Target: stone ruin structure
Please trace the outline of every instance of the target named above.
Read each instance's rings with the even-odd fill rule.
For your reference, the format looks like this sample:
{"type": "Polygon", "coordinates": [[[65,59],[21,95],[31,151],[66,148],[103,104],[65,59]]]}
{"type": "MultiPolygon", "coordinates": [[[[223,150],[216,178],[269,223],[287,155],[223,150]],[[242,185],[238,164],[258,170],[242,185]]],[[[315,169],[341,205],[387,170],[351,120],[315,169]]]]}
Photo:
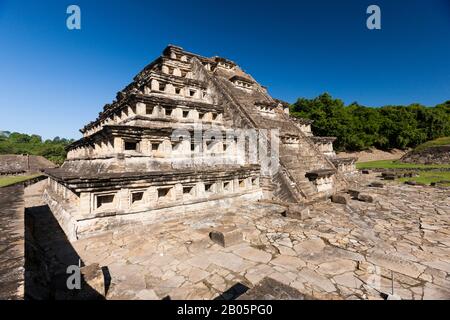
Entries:
{"type": "Polygon", "coordinates": [[[441,145],[439,146],[432,146],[422,149],[416,150],[412,150],[407,153],[399,160],[404,163],[420,164],[429,165],[431,164],[440,165],[450,164],[450,145],[441,145]]]}
{"type": "Polygon", "coordinates": [[[346,186],[345,174],[355,171],[355,158],[338,159],[334,152],[331,137],[314,137],[311,131],[311,120],[295,118],[289,115],[289,104],[271,97],[264,86],[260,85],[234,62],[221,57],[208,58],[185,51],[179,47],[169,45],[157,59],[145,67],[128,86],[118,93],[115,101],[104,106],[97,119],[81,129],[83,137],[69,146],[67,161],[59,168],[47,170],[48,184],[44,197],[70,240],[74,240],[131,223],[149,223],[182,216],[186,212],[198,211],[205,208],[227,206],[237,202],[270,199],[292,203],[306,203],[326,198],[346,186]]]}
{"type": "Polygon", "coordinates": [[[56,165],[42,156],[38,156],[25,154],[21,155],[0,155],[0,175],[20,175],[29,173],[30,174],[42,172],[49,168],[53,168],[57,167],[56,165]]]}

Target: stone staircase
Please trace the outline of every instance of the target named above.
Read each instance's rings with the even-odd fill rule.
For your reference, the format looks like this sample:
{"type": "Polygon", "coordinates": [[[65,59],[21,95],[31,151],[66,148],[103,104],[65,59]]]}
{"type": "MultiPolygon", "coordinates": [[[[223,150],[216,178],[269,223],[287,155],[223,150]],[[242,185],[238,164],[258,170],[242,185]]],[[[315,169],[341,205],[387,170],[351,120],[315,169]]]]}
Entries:
{"type": "MultiPolygon", "coordinates": [[[[298,128],[297,133],[299,138],[300,144],[299,148],[293,149],[284,144],[280,141],[279,157],[280,169],[268,177],[261,177],[261,184],[264,192],[272,192],[275,197],[284,202],[310,202],[328,195],[322,192],[318,192],[314,184],[305,176],[307,172],[323,169],[336,169],[332,163],[315,147],[313,142],[298,128]]],[[[202,78],[213,84],[224,98],[228,101],[235,117],[239,118],[238,122],[250,128],[261,129],[265,129],[264,124],[257,122],[249,113],[244,106],[241,106],[240,101],[245,99],[246,92],[232,92],[220,81],[211,76],[201,68],[195,68],[202,74],[202,78]]],[[[294,121],[287,115],[278,120],[278,122],[292,124],[297,128],[294,121]]],[[[269,136],[266,140],[270,142],[269,136]]]]}
{"type": "Polygon", "coordinates": [[[307,200],[313,200],[313,199],[322,197],[325,195],[317,191],[313,183],[306,177],[306,173],[312,171],[326,168],[327,169],[334,168],[329,165],[313,147],[306,141],[307,137],[300,137],[300,147],[297,149],[290,148],[283,144],[280,145],[280,162],[289,172],[293,178],[298,189],[301,190],[307,200]]]}

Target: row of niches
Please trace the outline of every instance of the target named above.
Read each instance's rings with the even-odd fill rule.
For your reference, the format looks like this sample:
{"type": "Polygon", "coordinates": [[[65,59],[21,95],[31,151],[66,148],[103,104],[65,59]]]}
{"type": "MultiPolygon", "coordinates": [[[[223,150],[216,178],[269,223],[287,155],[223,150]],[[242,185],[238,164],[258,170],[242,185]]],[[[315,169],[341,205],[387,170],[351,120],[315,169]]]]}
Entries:
{"type": "Polygon", "coordinates": [[[265,116],[274,117],[276,115],[275,112],[275,108],[266,106],[257,106],[258,111],[263,115],[265,116]]]}
{"type": "MultiPolygon", "coordinates": [[[[181,55],[174,53],[176,52],[171,52],[170,56],[170,60],[171,59],[179,61],[186,63],[190,63],[191,62],[189,58],[185,55],[181,55]]],[[[209,63],[205,62],[202,63],[206,70],[211,71],[213,70],[213,66],[209,63]]],[[[230,65],[226,65],[228,66],[220,65],[223,67],[228,69],[232,69],[232,66],[230,65]]],[[[170,73],[168,74],[172,74],[174,75],[176,74],[170,73]]]]}
{"type": "Polygon", "coordinates": [[[225,61],[219,61],[217,65],[219,67],[221,67],[225,69],[232,70],[234,67],[234,65],[225,61]]]}
{"type": "Polygon", "coordinates": [[[157,141],[149,139],[136,139],[116,137],[95,142],[93,145],[81,146],[77,148],[69,150],[67,157],[68,160],[111,156],[115,156],[119,154],[125,154],[139,156],[145,156],[157,158],[218,157],[244,158],[246,153],[245,148],[245,143],[240,143],[235,139],[216,139],[212,137],[199,142],[192,141],[189,139],[177,139],[174,141],[169,137],[157,141]]]}
{"type": "Polygon", "coordinates": [[[189,60],[187,56],[186,55],[178,54],[178,56],[175,52],[171,51],[173,52],[170,52],[170,58],[176,60],[178,60],[182,62],[189,62],[189,60]]]}
{"type": "Polygon", "coordinates": [[[162,65],[161,68],[161,72],[165,74],[172,75],[178,77],[189,79],[192,79],[192,72],[186,69],[182,69],[177,67],[174,67],[166,65],[162,65]]]}
{"type": "Polygon", "coordinates": [[[284,138],[282,138],[282,142],[285,144],[299,144],[300,140],[299,137],[296,137],[288,136],[284,138]]]}
{"type": "Polygon", "coordinates": [[[249,83],[241,81],[237,80],[239,81],[235,81],[234,84],[239,87],[247,89],[252,89],[253,85],[249,83]]]}
{"type": "Polygon", "coordinates": [[[155,79],[151,79],[150,83],[150,87],[144,87],[144,93],[148,95],[152,93],[161,93],[178,96],[190,99],[202,100],[203,101],[210,102],[210,98],[206,90],[204,89],[187,86],[181,87],[183,86],[176,86],[171,83],[159,81],[155,79]]]}
{"type": "Polygon", "coordinates": [[[91,204],[91,212],[98,212],[119,210],[143,209],[176,202],[183,202],[207,200],[213,197],[228,196],[234,194],[250,192],[259,189],[259,177],[240,178],[203,182],[190,183],[186,184],[178,183],[170,185],[153,186],[146,188],[124,189],[114,192],[92,193],[91,204]]]}
{"type": "Polygon", "coordinates": [[[126,106],[121,110],[119,110],[102,121],[99,124],[84,132],[85,137],[93,134],[101,130],[104,125],[114,125],[119,124],[137,115],[146,116],[151,120],[153,118],[169,118],[181,121],[187,121],[191,122],[200,121],[208,123],[212,123],[221,124],[223,121],[223,114],[218,112],[208,112],[200,111],[194,108],[178,107],[169,109],[156,105],[152,105],[138,102],[135,106],[126,106]]]}

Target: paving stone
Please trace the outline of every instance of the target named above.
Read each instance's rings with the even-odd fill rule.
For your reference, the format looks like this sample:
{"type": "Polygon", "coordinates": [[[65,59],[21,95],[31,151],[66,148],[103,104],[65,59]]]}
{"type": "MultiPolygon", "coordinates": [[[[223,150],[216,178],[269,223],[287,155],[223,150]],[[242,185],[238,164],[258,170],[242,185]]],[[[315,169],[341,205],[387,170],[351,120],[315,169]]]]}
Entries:
{"type": "Polygon", "coordinates": [[[101,258],[108,262],[112,282],[107,299],[142,299],[154,297],[151,289],[159,299],[168,295],[173,299],[213,299],[238,282],[254,285],[265,277],[272,275],[287,284],[320,299],[381,299],[378,292],[372,287],[374,279],[378,277],[382,291],[390,294],[392,269],[394,273],[394,293],[404,299],[445,298],[449,290],[450,237],[448,191],[426,187],[418,188],[401,184],[385,184],[384,188],[367,187],[367,183],[376,177],[374,172],[358,185],[358,193],[374,195],[375,202],[352,201],[345,206],[329,202],[320,202],[310,206],[310,215],[306,221],[279,216],[282,206],[259,203],[247,203],[227,209],[225,213],[209,210],[175,221],[136,228],[127,228],[112,235],[79,241],[76,246],[82,260],[102,264],[101,258]],[[228,225],[243,232],[248,242],[241,242],[225,247],[213,243],[207,236],[212,227],[228,225]]]}
{"type": "Polygon", "coordinates": [[[207,255],[199,255],[195,256],[186,261],[186,263],[192,266],[200,268],[206,270],[210,264],[210,262],[207,255]]]}
{"type": "Polygon", "coordinates": [[[319,265],[318,270],[319,273],[334,275],[341,274],[349,271],[353,271],[355,270],[357,265],[355,261],[347,260],[340,259],[338,260],[323,263],[319,265]]]}
{"type": "Polygon", "coordinates": [[[337,289],[336,288],[330,280],[324,276],[320,275],[317,273],[309,269],[305,268],[298,273],[298,280],[301,281],[306,282],[323,290],[329,293],[333,292],[337,289]]]}
{"type": "Polygon", "coordinates": [[[262,250],[255,249],[251,247],[245,247],[247,248],[242,248],[234,251],[234,253],[243,258],[256,262],[262,263],[266,263],[270,261],[272,257],[272,255],[262,250]]]}
{"type": "Polygon", "coordinates": [[[244,263],[243,259],[238,256],[231,253],[220,252],[216,252],[211,254],[208,258],[210,262],[215,264],[219,266],[230,270],[235,272],[239,272],[244,264],[244,263]]]}
{"type": "Polygon", "coordinates": [[[202,280],[211,274],[201,269],[197,268],[194,268],[190,270],[187,276],[189,281],[193,282],[191,283],[196,283],[202,280]]]}
{"type": "Polygon", "coordinates": [[[291,270],[296,270],[307,265],[306,264],[305,262],[299,258],[291,256],[280,255],[273,260],[269,263],[271,264],[285,268],[291,270]]]}
{"type": "Polygon", "coordinates": [[[375,252],[367,257],[367,260],[375,265],[409,276],[417,278],[427,267],[401,259],[393,255],[389,255],[377,252],[375,252]]]}
{"type": "Polygon", "coordinates": [[[334,281],[339,285],[350,288],[360,288],[363,283],[363,282],[356,277],[353,272],[349,272],[333,277],[334,281]]]}
{"type": "Polygon", "coordinates": [[[444,288],[428,283],[426,283],[424,289],[423,299],[426,300],[449,300],[450,298],[450,292],[449,288],[444,288]]]}
{"type": "Polygon", "coordinates": [[[160,299],[156,294],[154,290],[150,289],[147,289],[139,291],[136,293],[136,297],[141,300],[160,300],[160,299]]]}
{"type": "Polygon", "coordinates": [[[159,285],[160,287],[165,288],[175,288],[179,287],[184,283],[186,279],[182,276],[173,276],[165,280],[161,281],[161,282],[159,285]]]}
{"type": "Polygon", "coordinates": [[[302,254],[310,254],[317,253],[321,251],[325,248],[325,243],[320,239],[314,239],[310,240],[306,240],[294,246],[294,249],[297,253],[302,254]]]}
{"type": "Polygon", "coordinates": [[[279,282],[285,284],[283,285],[288,285],[293,281],[283,273],[278,271],[274,271],[276,272],[271,273],[270,277],[275,280],[279,282]]]}
{"type": "Polygon", "coordinates": [[[449,274],[450,274],[450,263],[443,262],[441,261],[424,261],[423,264],[430,267],[440,270],[444,271],[449,274]]]}
{"type": "Polygon", "coordinates": [[[281,245],[275,245],[281,255],[295,256],[296,254],[296,252],[292,249],[288,247],[281,245]]]}
{"type": "Polygon", "coordinates": [[[246,273],[245,274],[245,278],[253,284],[255,284],[262,280],[264,277],[268,276],[274,272],[274,270],[271,266],[263,264],[264,265],[259,265],[253,268],[248,269],[246,273]]]}

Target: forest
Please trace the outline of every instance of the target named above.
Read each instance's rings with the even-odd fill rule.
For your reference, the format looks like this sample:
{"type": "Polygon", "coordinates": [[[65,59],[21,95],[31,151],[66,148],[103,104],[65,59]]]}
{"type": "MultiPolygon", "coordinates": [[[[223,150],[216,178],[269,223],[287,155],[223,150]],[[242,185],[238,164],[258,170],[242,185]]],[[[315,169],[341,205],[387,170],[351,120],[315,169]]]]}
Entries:
{"type": "Polygon", "coordinates": [[[72,139],[68,139],[56,137],[53,139],[42,140],[41,136],[35,134],[31,135],[16,132],[0,131],[0,154],[21,154],[40,155],[50,160],[56,164],[62,164],[66,157],[66,152],[65,147],[73,141],[72,139]]]}
{"type": "Polygon", "coordinates": [[[338,138],[333,144],[337,151],[361,151],[373,147],[384,150],[389,150],[395,148],[402,149],[413,148],[421,143],[441,137],[450,136],[450,100],[432,107],[428,107],[418,104],[412,104],[407,106],[395,105],[390,105],[376,108],[364,106],[354,102],[346,106],[342,100],[333,98],[327,92],[313,99],[299,98],[291,107],[290,111],[293,116],[315,120],[311,127],[315,136],[333,136],[338,138]]]}

